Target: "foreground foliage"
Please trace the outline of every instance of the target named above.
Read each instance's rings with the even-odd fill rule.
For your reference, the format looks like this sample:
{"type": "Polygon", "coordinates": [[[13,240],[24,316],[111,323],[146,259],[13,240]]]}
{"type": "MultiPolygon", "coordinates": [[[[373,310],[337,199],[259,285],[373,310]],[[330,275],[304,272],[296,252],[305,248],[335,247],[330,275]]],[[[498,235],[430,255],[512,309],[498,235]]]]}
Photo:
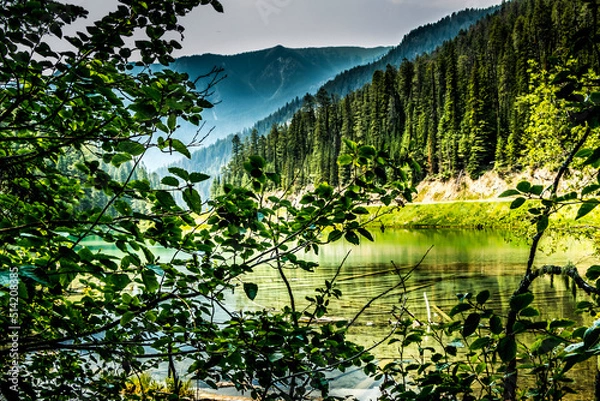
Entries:
{"type": "MultiPolygon", "coordinates": [[[[121,1],[117,10],[79,32],[68,35],[69,26],[87,13],[81,7],[50,1],[5,0],[0,10],[0,305],[0,366],[8,367],[0,379],[1,391],[8,399],[41,400],[102,399],[145,399],[157,392],[142,375],[162,364],[168,366],[170,399],[178,399],[191,377],[214,387],[223,380],[259,399],[303,399],[313,391],[326,396],[329,388],[324,372],[356,365],[375,371],[371,356],[361,347],[345,340],[346,324],[311,325],[326,314],[329,299],[341,296],[332,281],[324,283],[301,309],[286,276],[288,269],[314,270],[317,266],[297,255],[302,251],[317,253],[323,244],[343,239],[353,244],[372,239],[357,217],[368,214],[362,204],[370,200],[386,204],[410,198],[411,188],[399,182],[384,188],[388,173],[394,171],[386,155],[372,147],[353,144],[346,161],[354,174],[344,189],[319,184],[296,203],[264,193],[265,188],[281,179],[276,173],[269,173],[260,157],[250,157],[243,167],[249,178],[245,187],[226,186],[222,195],[209,202],[200,198],[196,186],[209,176],[173,167],[158,185],[137,171],[151,152],[179,153],[190,158],[190,143],[183,143],[175,134],[180,123],[199,125],[202,111],[212,105],[203,98],[212,87],[196,88],[195,78],[166,69],[153,72],[149,63],[170,64],[172,51],[180,46],[169,34],[184,32],[177,20],[196,6],[210,4],[216,11],[223,11],[218,0],[121,1]],[[251,300],[261,290],[244,275],[259,266],[276,270],[289,291],[289,305],[281,311],[234,311],[225,302],[237,287],[251,300]],[[50,47],[49,39],[62,42],[66,49],[50,47]],[[134,33],[137,39],[132,46],[126,44],[134,33]]],[[[218,71],[212,71],[213,83],[218,80],[218,71]]]]}
{"type": "MultiPolygon", "coordinates": [[[[386,205],[410,201],[413,190],[404,179],[413,172],[373,146],[343,140],[345,155],[319,159],[322,167],[333,166],[344,174],[343,186],[317,184],[294,202],[271,193],[283,179],[262,157],[251,155],[236,165],[244,176],[237,185],[227,184],[211,202],[201,199],[196,186],[208,178],[205,174],[172,167],[159,185],[136,172],[145,156],[157,151],[190,156],[190,146],[176,137],[177,127],[184,122],[199,125],[203,109],[212,106],[203,98],[210,88],[197,88],[194,78],[165,69],[155,73],[146,67],[156,61],[167,65],[179,44],[166,34],[184,31],[177,21],[194,7],[209,4],[219,12],[223,8],[217,0],[123,1],[117,10],[78,34],[63,36],[63,29],[85,14],[84,9],[59,2],[4,1],[0,13],[0,261],[0,303],[4,311],[0,317],[0,359],[7,372],[0,380],[1,393],[10,399],[39,400],[184,398],[189,392],[189,377],[217,388],[219,382],[232,382],[238,390],[262,400],[301,400],[317,395],[330,400],[327,373],[355,366],[382,379],[382,399],[559,400],[571,390],[567,373],[573,366],[600,354],[600,324],[576,329],[568,320],[545,321],[533,304],[532,282],[542,275],[564,274],[585,291],[596,295],[598,286],[590,285],[573,266],[534,266],[537,247],[557,209],[571,203],[579,204],[579,218],[598,206],[600,153],[596,139],[600,113],[597,79],[584,60],[561,59],[551,81],[564,117],[552,129],[567,127],[575,136],[567,141],[554,184],[547,188],[525,181],[503,195],[516,197],[511,207],[521,208],[529,197],[540,204],[528,211],[536,230],[524,278],[511,299],[508,313],[489,308],[490,292],[460,295],[460,303],[449,313],[451,322],[431,327],[436,347],[424,346],[424,330],[411,324],[416,318],[398,302],[394,340],[401,348],[417,345],[420,357],[406,364],[406,354],[379,370],[369,351],[345,338],[355,321],[317,324],[324,321],[330,301],[342,296],[333,277],[301,302],[288,278],[289,269],[312,271],[319,266],[303,258],[302,252],[318,253],[324,244],[343,239],[354,245],[373,238],[365,228],[370,216],[365,203],[386,205]],[[233,310],[226,301],[239,294],[253,300],[261,290],[246,274],[258,268],[274,269],[288,293],[287,305],[280,310],[233,310]],[[157,387],[146,374],[162,365],[169,370],[168,388],[157,387]],[[563,194],[559,184],[567,173],[581,173],[583,185],[563,194]],[[46,43],[49,36],[68,42],[70,50],[54,50],[46,43]],[[535,384],[520,386],[519,372],[532,371],[535,384]],[[522,346],[521,337],[528,334],[538,336],[531,347],[522,346]],[[135,31],[146,35],[132,46],[124,44],[135,31]]],[[[572,38],[575,46],[596,48],[596,25],[572,38]]],[[[587,270],[587,281],[598,281],[600,268],[593,266],[587,270]]],[[[594,299],[579,308],[595,315],[594,299]]],[[[586,1],[593,16],[599,11],[595,1],[586,1]]],[[[397,285],[388,291],[404,287],[407,276],[399,276],[397,285]]],[[[357,317],[375,300],[366,300],[357,317]]],[[[547,107],[530,97],[530,105],[547,107]]]]}
{"type": "MultiPolygon", "coordinates": [[[[527,207],[528,218],[533,227],[529,257],[520,283],[511,296],[508,311],[496,311],[487,305],[491,295],[487,289],[476,294],[458,294],[460,302],[449,312],[449,322],[432,325],[428,334],[434,341],[425,341],[426,330],[413,326],[415,318],[400,304],[397,313],[399,347],[401,351],[400,360],[384,367],[383,400],[453,399],[457,400],[560,400],[575,392],[575,378],[570,373],[575,366],[600,356],[600,324],[596,319],[590,326],[578,327],[568,319],[544,320],[542,305],[535,306],[534,282],[542,276],[560,276],[590,296],[589,300],[578,304],[579,311],[597,319],[599,266],[536,266],[536,258],[541,239],[546,236],[558,211],[577,205],[576,219],[583,218],[599,205],[600,175],[600,149],[597,144],[600,122],[600,84],[597,73],[584,58],[576,58],[582,51],[597,54],[597,17],[599,4],[595,1],[585,1],[595,21],[590,27],[578,31],[572,37],[573,47],[568,54],[557,55],[553,69],[543,73],[547,83],[522,99],[531,106],[526,128],[534,133],[537,141],[553,140],[552,156],[557,167],[553,182],[547,186],[525,181],[500,195],[513,198],[510,208],[514,210],[527,207]],[[420,356],[407,365],[405,353],[411,346],[417,348],[420,356]],[[570,189],[562,185],[566,177],[579,183],[570,189]],[[585,271],[585,277],[580,276],[580,271],[585,271]]],[[[592,233],[597,232],[597,227],[587,227],[592,233]]],[[[585,396],[595,392],[591,387],[585,396]]],[[[595,399],[600,397],[596,390],[595,399]]]]}

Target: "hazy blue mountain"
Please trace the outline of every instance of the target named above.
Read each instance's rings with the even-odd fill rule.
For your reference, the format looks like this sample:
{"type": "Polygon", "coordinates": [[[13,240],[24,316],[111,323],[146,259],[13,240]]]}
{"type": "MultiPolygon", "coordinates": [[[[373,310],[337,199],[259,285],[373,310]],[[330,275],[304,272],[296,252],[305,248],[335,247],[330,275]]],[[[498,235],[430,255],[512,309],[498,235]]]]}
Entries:
{"type": "MultiPolygon", "coordinates": [[[[211,143],[231,133],[238,132],[274,112],[287,102],[308,92],[313,92],[337,74],[350,68],[377,60],[389,51],[389,47],[366,48],[356,47],[337,47],[294,49],[277,46],[273,48],[234,55],[205,54],[178,58],[170,67],[175,71],[188,73],[192,79],[203,76],[215,67],[223,69],[223,79],[213,89],[208,99],[215,104],[214,108],[205,111],[203,115],[206,122],[203,133],[214,127],[213,131],[205,143],[211,143]]],[[[188,142],[195,134],[195,127],[184,127],[180,128],[179,137],[188,142]]],[[[212,77],[198,80],[198,87],[203,88],[212,77]]],[[[161,164],[162,158],[159,154],[152,164],[161,164]]],[[[154,69],[162,68],[157,65],[154,69]]]]}

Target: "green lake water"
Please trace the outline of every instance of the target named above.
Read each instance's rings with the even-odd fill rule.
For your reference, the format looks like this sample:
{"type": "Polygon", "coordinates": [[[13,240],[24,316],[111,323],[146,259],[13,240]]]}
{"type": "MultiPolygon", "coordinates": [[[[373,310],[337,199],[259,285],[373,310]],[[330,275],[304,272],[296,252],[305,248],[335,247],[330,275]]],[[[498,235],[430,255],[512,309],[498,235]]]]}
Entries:
{"type": "MultiPolygon", "coordinates": [[[[320,262],[314,274],[290,269],[286,274],[296,292],[296,302],[306,306],[305,296],[314,294],[314,289],[333,277],[341,262],[348,255],[337,280],[337,286],[343,293],[342,300],[332,300],[330,317],[350,319],[369,301],[399,282],[397,271],[406,272],[417,266],[406,282],[406,291],[398,289],[375,301],[363,314],[351,332],[351,339],[370,348],[389,333],[395,319],[391,312],[404,298],[411,313],[422,322],[427,322],[429,316],[434,321],[442,319],[442,314],[447,314],[457,302],[457,294],[468,292],[476,294],[485,288],[492,293],[488,306],[502,315],[506,312],[510,296],[517,287],[525,270],[530,246],[525,239],[509,238],[506,233],[491,231],[440,229],[413,229],[409,230],[390,230],[373,232],[375,239],[373,243],[364,240],[360,247],[341,242],[323,247],[317,257],[311,256],[306,258],[320,262]]],[[[592,318],[574,313],[576,302],[587,299],[583,291],[577,291],[563,278],[542,277],[536,280],[532,288],[536,296],[535,304],[545,319],[570,318],[581,324],[591,324],[592,318]]],[[[290,303],[282,281],[275,269],[265,267],[244,279],[259,285],[258,297],[253,302],[248,300],[240,289],[229,302],[237,310],[260,308],[279,308],[290,303]]],[[[598,262],[594,257],[591,245],[570,239],[564,239],[544,245],[537,256],[535,266],[575,264],[583,276],[586,268],[598,262]],[[544,253],[551,248],[557,248],[553,253],[544,253]]],[[[588,399],[595,371],[592,364],[578,371],[576,388],[584,391],[581,400],[588,399]]],[[[372,350],[382,362],[399,357],[396,346],[385,343],[372,350]]]]}
{"type": "MultiPolygon", "coordinates": [[[[298,255],[319,263],[319,267],[312,273],[296,270],[286,270],[286,275],[294,289],[299,310],[307,305],[304,297],[313,295],[316,288],[324,285],[325,280],[332,280],[342,261],[346,258],[336,282],[344,296],[339,300],[332,300],[329,317],[340,319],[351,319],[366,303],[398,283],[398,271],[405,273],[415,268],[406,282],[406,291],[398,289],[377,300],[363,313],[350,333],[350,339],[370,348],[391,332],[395,318],[391,312],[403,299],[411,313],[422,322],[427,322],[429,317],[434,321],[442,319],[442,314],[448,314],[457,301],[457,294],[466,292],[477,293],[485,288],[491,292],[491,298],[487,305],[502,315],[507,309],[508,300],[520,281],[526,266],[529,249],[526,239],[511,238],[505,233],[493,231],[441,229],[389,229],[384,232],[373,230],[374,242],[364,240],[360,246],[354,246],[342,241],[322,247],[318,256],[312,254],[298,255]]],[[[532,288],[536,296],[535,304],[546,319],[570,317],[579,324],[590,324],[592,318],[574,313],[576,303],[587,298],[581,291],[576,291],[562,278],[543,277],[535,281],[532,288]]],[[[258,283],[259,290],[255,301],[248,300],[241,287],[227,297],[228,308],[239,311],[266,308],[276,310],[290,304],[288,295],[281,278],[276,270],[266,266],[243,278],[244,282],[258,283]]],[[[564,239],[554,243],[556,251],[550,254],[539,252],[534,266],[575,264],[583,276],[586,268],[599,262],[592,256],[592,245],[569,239],[564,239]]],[[[573,400],[588,400],[595,371],[591,363],[578,370],[576,388],[584,393],[573,400]]],[[[372,351],[381,362],[399,357],[396,345],[389,346],[386,341],[372,351]]],[[[367,389],[375,386],[359,376],[339,386],[346,389],[353,386],[367,389]]],[[[166,366],[163,372],[158,372],[159,377],[166,373],[166,366]]],[[[355,392],[359,399],[368,399],[355,392]]],[[[541,249],[550,249],[549,244],[541,249]]]]}

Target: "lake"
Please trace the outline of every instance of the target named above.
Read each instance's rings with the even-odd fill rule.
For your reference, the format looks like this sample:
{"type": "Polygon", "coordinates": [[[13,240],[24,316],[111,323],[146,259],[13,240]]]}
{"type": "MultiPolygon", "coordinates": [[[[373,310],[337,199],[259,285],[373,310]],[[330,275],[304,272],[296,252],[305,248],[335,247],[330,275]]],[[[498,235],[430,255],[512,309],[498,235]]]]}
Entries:
{"type": "MultiPolygon", "coordinates": [[[[301,304],[306,295],[313,295],[315,287],[322,286],[325,280],[331,280],[344,257],[350,252],[336,282],[343,293],[342,300],[332,300],[331,316],[349,319],[367,302],[399,282],[396,268],[406,272],[417,266],[406,284],[408,292],[397,290],[376,301],[363,315],[351,333],[351,339],[368,347],[389,333],[393,317],[390,312],[406,294],[408,308],[420,321],[427,322],[429,312],[432,320],[442,319],[442,313],[448,314],[457,301],[457,294],[468,292],[476,294],[485,288],[492,293],[488,306],[500,313],[506,312],[509,298],[518,285],[526,268],[529,248],[527,240],[511,238],[508,233],[479,230],[431,229],[389,229],[384,232],[373,230],[374,242],[363,241],[360,247],[340,242],[322,248],[318,257],[306,256],[320,264],[314,273],[292,270],[286,272],[296,292],[296,301],[301,304]]],[[[542,277],[534,282],[533,289],[536,295],[535,304],[546,319],[570,317],[579,324],[591,323],[591,317],[573,313],[576,303],[587,298],[583,292],[577,291],[561,278],[542,277]]],[[[276,270],[265,267],[245,279],[259,285],[259,292],[254,302],[248,300],[240,289],[230,301],[234,309],[279,308],[288,303],[287,293],[276,270]]],[[[587,267],[596,263],[591,245],[571,239],[561,239],[555,243],[559,248],[553,253],[538,252],[535,268],[547,264],[564,265],[570,262],[575,264],[583,276],[587,267]]],[[[384,344],[372,351],[381,360],[392,359],[398,356],[396,347],[384,344]]],[[[578,376],[579,388],[590,388],[594,371],[583,371],[578,376]]],[[[547,244],[541,249],[550,249],[552,244],[547,244]]]]}
{"type": "MultiPolygon", "coordinates": [[[[433,321],[442,319],[443,314],[448,314],[457,301],[457,294],[466,292],[477,293],[485,288],[492,293],[488,306],[499,312],[506,311],[509,298],[519,283],[526,266],[529,248],[526,240],[512,237],[507,233],[481,230],[433,229],[388,229],[383,232],[378,229],[372,231],[375,242],[364,241],[359,247],[341,241],[322,247],[318,256],[306,253],[306,258],[318,262],[320,266],[312,273],[296,270],[287,270],[286,274],[293,286],[299,308],[306,305],[305,296],[314,294],[314,289],[333,278],[341,262],[348,255],[336,282],[343,295],[342,300],[332,300],[330,317],[350,319],[370,300],[398,283],[397,269],[404,273],[417,266],[406,283],[407,291],[395,290],[373,303],[360,318],[350,334],[352,340],[369,348],[390,333],[394,319],[390,311],[406,295],[408,308],[414,316],[423,322],[427,321],[429,312],[433,321]]],[[[547,319],[568,317],[579,324],[591,324],[591,318],[573,313],[576,303],[587,298],[581,291],[576,291],[561,278],[542,277],[532,285],[536,295],[536,305],[547,319]]],[[[248,299],[240,287],[227,299],[228,306],[234,310],[277,309],[289,304],[287,292],[276,270],[264,267],[245,277],[243,281],[257,283],[260,289],[254,302],[248,299]]],[[[557,251],[550,254],[539,252],[535,267],[550,264],[564,265],[571,261],[583,275],[586,267],[599,262],[591,256],[593,252],[591,244],[561,238],[557,251]]],[[[351,387],[360,400],[367,400],[374,396],[376,385],[358,373],[333,383],[333,387],[343,388],[342,392],[351,387]]],[[[373,352],[381,362],[398,357],[396,346],[390,346],[386,343],[374,348],[373,352]]],[[[590,389],[595,370],[583,368],[578,374],[578,389],[590,389]]],[[[166,376],[166,366],[154,374],[160,377],[166,376]]],[[[588,393],[582,396],[582,400],[590,398],[588,393]]]]}

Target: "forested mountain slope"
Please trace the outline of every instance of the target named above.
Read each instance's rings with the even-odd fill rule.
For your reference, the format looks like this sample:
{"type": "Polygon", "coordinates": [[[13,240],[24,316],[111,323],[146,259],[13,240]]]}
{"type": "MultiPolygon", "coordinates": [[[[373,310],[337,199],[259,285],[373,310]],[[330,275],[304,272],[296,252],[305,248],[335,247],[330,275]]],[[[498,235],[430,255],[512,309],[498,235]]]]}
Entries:
{"type": "MultiPolygon", "coordinates": [[[[301,110],[294,115],[288,124],[274,124],[267,136],[254,138],[234,149],[234,161],[229,165],[225,180],[239,183],[242,179],[241,162],[254,151],[265,158],[274,170],[281,174],[284,186],[293,183],[299,187],[323,180],[335,185],[343,183],[348,175],[348,168],[341,168],[336,161],[345,147],[343,138],[388,150],[399,165],[410,159],[422,167],[420,172],[413,172],[418,180],[427,175],[444,179],[466,172],[473,178],[489,169],[512,169],[524,165],[552,168],[573,137],[563,130],[559,104],[554,100],[547,70],[566,53],[573,32],[591,23],[593,17],[583,1],[559,0],[516,0],[504,3],[497,13],[480,21],[467,32],[462,32],[432,53],[403,63],[399,68],[391,67],[376,72],[368,85],[340,99],[323,89],[316,96],[307,97],[301,110]]],[[[592,52],[573,63],[588,63],[598,72],[598,60],[592,52]]]]}
{"type": "Polygon", "coordinates": [[[387,65],[398,66],[406,59],[411,60],[422,54],[432,52],[444,42],[452,39],[458,35],[460,31],[467,30],[475,23],[484,17],[498,10],[499,6],[495,6],[484,9],[466,9],[445,17],[438,21],[417,28],[405,35],[400,44],[389,51],[386,55],[372,63],[357,66],[340,74],[325,84],[324,88],[330,93],[342,96],[365,85],[371,81],[373,73],[378,70],[384,70],[387,65]]]}
{"type": "MultiPolygon", "coordinates": [[[[402,42],[379,60],[348,69],[325,84],[327,91],[340,97],[352,90],[360,88],[370,81],[374,72],[388,64],[399,66],[404,58],[412,60],[418,55],[433,50],[444,42],[456,36],[461,30],[466,29],[484,16],[493,12],[499,7],[492,7],[487,9],[468,9],[455,13],[436,22],[415,29],[405,36],[402,42]]],[[[221,168],[229,162],[231,156],[232,140],[236,131],[232,129],[232,133],[228,138],[218,140],[193,152],[191,159],[181,159],[171,165],[205,172],[216,178],[221,172],[221,168]]],[[[292,116],[300,109],[303,103],[302,97],[291,98],[285,104],[281,101],[279,109],[265,118],[259,113],[254,114],[253,125],[247,124],[248,128],[238,133],[243,142],[250,134],[255,129],[260,136],[268,134],[273,124],[283,124],[291,120],[292,116]]],[[[223,102],[213,110],[217,111],[227,103],[231,103],[243,95],[251,100],[249,85],[243,83],[238,87],[232,85],[242,79],[234,77],[218,84],[216,88],[218,98],[223,98],[223,102]]],[[[249,58],[252,54],[231,58],[236,72],[247,63],[257,63],[249,58]]],[[[242,73],[247,76],[254,74],[264,75],[261,71],[266,68],[262,62],[242,73]]],[[[259,88],[266,94],[281,83],[277,78],[269,82],[265,77],[265,88],[259,88]]],[[[241,115],[251,115],[251,108],[238,107],[235,111],[242,114],[228,117],[239,123],[241,115]]],[[[294,50],[281,48],[267,50],[256,53],[265,55],[275,52],[290,52],[294,50]]],[[[266,95],[257,95],[253,107],[262,106],[266,95]]],[[[191,63],[193,59],[181,59],[176,62],[184,67],[191,63]]],[[[306,54],[316,56],[317,49],[305,49],[306,54]]],[[[204,182],[203,194],[207,195],[209,182],[204,182]]],[[[225,122],[221,117],[218,122],[221,127],[225,122]]],[[[221,56],[209,56],[219,57],[223,60],[230,60],[221,56]]],[[[293,88],[297,88],[299,83],[294,83],[293,88]]],[[[312,93],[316,93],[318,88],[314,88],[312,93]]],[[[203,71],[199,70],[195,74],[199,74],[203,71]]],[[[158,171],[164,173],[164,168],[158,171]]],[[[324,63],[331,63],[325,59],[324,63]]]]}
{"type": "MultiPolygon", "coordinates": [[[[205,54],[178,58],[168,67],[178,72],[184,72],[194,79],[201,76],[198,87],[202,88],[212,80],[213,76],[203,77],[215,67],[223,70],[220,76],[225,78],[212,88],[207,99],[216,105],[212,108],[204,111],[204,118],[207,122],[207,126],[214,127],[209,140],[216,140],[234,132],[239,131],[271,113],[288,101],[307,92],[314,92],[324,83],[344,70],[379,59],[389,51],[389,47],[368,48],[352,47],[338,47],[293,49],[277,46],[273,48],[232,55],[205,54]]],[[[189,140],[195,133],[194,127],[182,127],[180,131],[183,139],[189,140]]],[[[156,63],[154,70],[164,68],[156,63]]]]}

